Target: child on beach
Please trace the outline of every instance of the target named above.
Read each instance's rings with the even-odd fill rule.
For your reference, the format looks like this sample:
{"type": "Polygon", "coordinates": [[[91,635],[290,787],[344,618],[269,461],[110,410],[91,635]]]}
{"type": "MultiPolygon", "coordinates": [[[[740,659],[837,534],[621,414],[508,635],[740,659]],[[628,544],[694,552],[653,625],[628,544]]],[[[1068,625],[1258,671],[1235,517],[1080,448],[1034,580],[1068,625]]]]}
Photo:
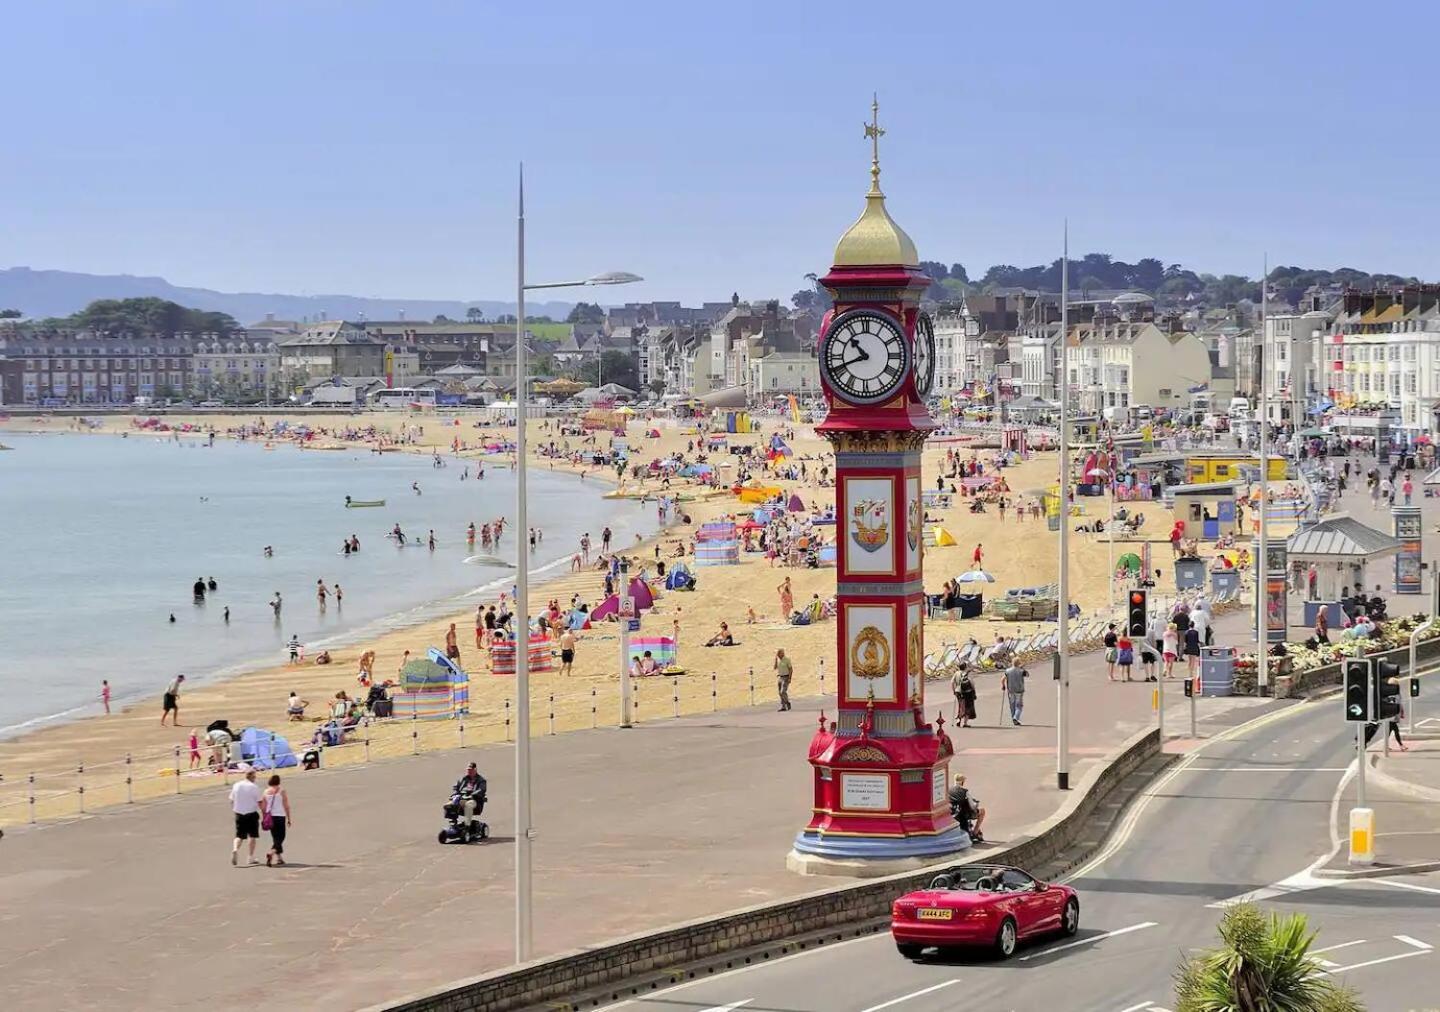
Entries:
{"type": "Polygon", "coordinates": [[[110,705],[111,691],[108,680],[102,680],[101,696],[105,714],[111,714],[110,705]]]}
{"type": "Polygon", "coordinates": [[[199,748],[199,737],[198,728],[192,728],[188,739],[189,757],[189,769],[195,769],[200,765],[202,757],[199,748]]]}

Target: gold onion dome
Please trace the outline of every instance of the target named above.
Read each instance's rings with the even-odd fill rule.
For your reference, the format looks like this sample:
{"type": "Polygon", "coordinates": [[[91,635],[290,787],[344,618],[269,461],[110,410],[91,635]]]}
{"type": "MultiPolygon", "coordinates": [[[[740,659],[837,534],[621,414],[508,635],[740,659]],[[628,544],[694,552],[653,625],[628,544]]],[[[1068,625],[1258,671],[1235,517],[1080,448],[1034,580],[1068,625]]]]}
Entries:
{"type": "Polygon", "coordinates": [[[866,196],[866,206],[860,217],[837,242],[833,263],[838,267],[867,266],[919,266],[918,252],[912,239],[889,215],[879,183],[878,140],[885,132],[878,124],[878,101],[872,101],[872,122],[865,125],[865,135],[872,140],[871,186],[866,196]]]}

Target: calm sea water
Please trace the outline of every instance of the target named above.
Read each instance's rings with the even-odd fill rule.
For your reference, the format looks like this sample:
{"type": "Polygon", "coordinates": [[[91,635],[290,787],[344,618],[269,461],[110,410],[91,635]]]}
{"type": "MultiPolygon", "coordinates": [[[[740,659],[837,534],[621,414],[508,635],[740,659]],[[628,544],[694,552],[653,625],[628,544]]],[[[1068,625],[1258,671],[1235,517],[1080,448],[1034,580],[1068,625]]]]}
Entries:
{"type": "MultiPolygon", "coordinates": [[[[177,672],[191,680],[217,677],[284,661],[283,645],[293,634],[313,650],[424,620],[510,587],[514,570],[467,560],[484,550],[467,546],[464,527],[514,513],[515,478],[508,467],[487,467],[484,480],[459,480],[465,465],[452,459],[438,469],[422,454],[305,451],[218,440],[214,446],[144,437],[7,435],[14,452],[0,452],[0,511],[9,534],[0,575],[0,736],[98,710],[101,679],[112,683],[112,705],[159,692],[177,672]],[[439,548],[399,548],[384,536],[396,522],[412,537],[434,529],[439,548]],[[317,578],[344,587],[344,605],[319,612],[315,592],[317,578]],[[191,598],[195,578],[215,578],[219,589],[198,606],[191,598]],[[384,508],[345,509],[344,496],[388,501],[384,508]],[[344,557],[341,538],[358,535],[362,551],[344,557]],[[285,601],[277,624],[268,603],[277,590],[285,601]]],[[[654,507],[599,498],[603,486],[531,469],[529,520],[543,531],[543,541],[530,561],[533,574],[565,566],[582,533],[612,526],[619,546],[654,531],[654,507]]],[[[521,532],[510,527],[498,555],[511,560],[521,532]]]]}

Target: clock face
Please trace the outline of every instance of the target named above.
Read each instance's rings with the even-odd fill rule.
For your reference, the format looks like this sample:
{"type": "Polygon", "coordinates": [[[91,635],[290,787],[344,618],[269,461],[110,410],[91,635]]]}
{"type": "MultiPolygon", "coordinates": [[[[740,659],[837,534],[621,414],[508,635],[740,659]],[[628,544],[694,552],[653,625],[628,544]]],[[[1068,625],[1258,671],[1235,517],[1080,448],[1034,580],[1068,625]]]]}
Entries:
{"type": "Polygon", "coordinates": [[[887,314],[871,310],[854,310],[835,318],[826,337],[821,363],[822,372],[830,388],[845,400],[857,404],[873,404],[892,398],[900,386],[909,365],[909,345],[898,322],[887,314]]]}
{"type": "Polygon", "coordinates": [[[932,323],[927,313],[920,313],[916,326],[914,358],[915,362],[915,376],[916,388],[921,397],[927,397],[933,387],[935,372],[934,335],[932,323]]]}

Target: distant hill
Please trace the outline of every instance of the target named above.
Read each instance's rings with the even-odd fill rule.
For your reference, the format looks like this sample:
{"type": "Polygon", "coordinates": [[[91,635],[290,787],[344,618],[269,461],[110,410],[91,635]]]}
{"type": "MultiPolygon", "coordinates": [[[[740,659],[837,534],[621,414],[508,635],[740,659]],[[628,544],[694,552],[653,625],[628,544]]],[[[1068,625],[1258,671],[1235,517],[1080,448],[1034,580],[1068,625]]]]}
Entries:
{"type": "MultiPolygon", "coordinates": [[[[308,296],[273,293],[233,293],[174,285],[162,278],[125,275],[103,275],[17,267],[0,270],[0,308],[14,308],[33,318],[70,316],[96,300],[153,296],[196,309],[227,313],[244,325],[260,321],[268,314],[285,321],[307,318],[394,320],[403,312],[406,319],[426,322],[441,314],[462,322],[471,306],[480,309],[488,320],[516,311],[512,302],[376,298],[341,294],[308,296]]],[[[527,316],[547,315],[563,321],[574,303],[548,302],[531,303],[527,300],[527,316]]]]}

